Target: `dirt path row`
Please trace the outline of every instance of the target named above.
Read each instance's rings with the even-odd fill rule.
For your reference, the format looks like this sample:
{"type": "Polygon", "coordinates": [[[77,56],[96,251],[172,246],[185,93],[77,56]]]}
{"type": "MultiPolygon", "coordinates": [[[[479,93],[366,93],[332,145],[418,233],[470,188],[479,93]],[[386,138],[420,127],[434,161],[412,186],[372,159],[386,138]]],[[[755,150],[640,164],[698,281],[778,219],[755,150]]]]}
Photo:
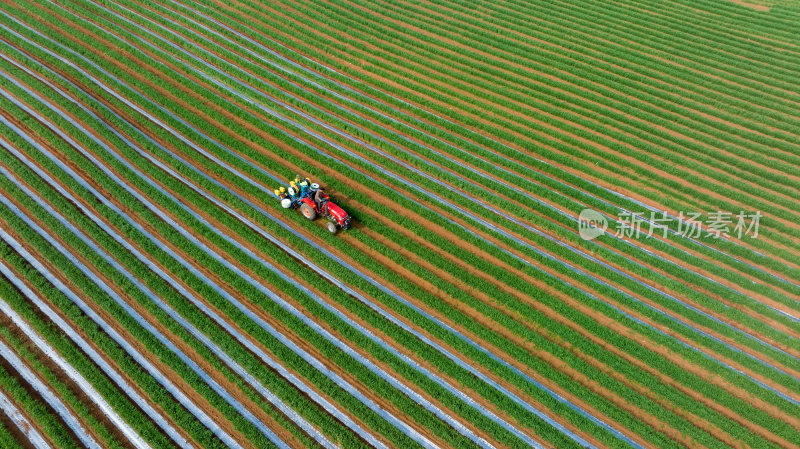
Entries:
{"type": "MultiPolygon", "coordinates": [[[[52,272],[74,292],[78,294],[83,300],[121,335],[141,354],[151,363],[207,414],[227,433],[246,448],[248,440],[214,407],[189,384],[166,364],[160,361],[160,357],[147,349],[138,339],[125,328],[118,323],[117,318],[108,313],[87,294],[48,261],[40,258],[39,261],[52,272]]],[[[92,341],[80,327],[71,322],[68,317],[58,312],[86,341],[92,341]]],[[[125,373],[113,359],[108,357],[100,348],[95,348],[118,372],[125,373]]],[[[82,260],[86,266],[94,271],[102,279],[106,280],[83,256],[73,250],[72,254],[82,260]]],[[[20,235],[14,235],[20,242],[35,254],[37,252],[20,235]]],[[[60,236],[50,231],[51,237],[63,245],[67,246],[60,236]]],[[[163,416],[177,429],[181,429],[168,413],[163,416]]],[[[37,293],[40,298],[47,298],[35,286],[29,285],[33,291],[37,293]]],[[[124,298],[128,297],[114,284],[108,283],[124,298]]],[[[158,410],[162,410],[159,405],[151,400],[150,404],[158,410]]],[[[186,347],[179,341],[174,342],[185,352],[186,347]]],[[[59,306],[49,303],[52,309],[59,311],[59,306]]],[[[145,398],[150,397],[146,391],[139,391],[145,398]]],[[[47,230],[48,228],[34,217],[38,224],[47,230]]],[[[129,378],[130,385],[138,385],[135,381],[129,378]]],[[[203,447],[195,441],[188,440],[198,447],[203,447]]],[[[202,366],[201,360],[194,360],[202,366]]]]}
{"type": "MultiPolygon", "coordinates": [[[[228,284],[217,275],[206,267],[194,261],[194,258],[183,250],[175,246],[167,239],[161,238],[161,244],[169,248],[194,263],[196,268],[201,271],[213,281],[221,286],[228,293],[235,296],[247,305],[250,310],[276,328],[289,338],[311,354],[323,362],[329,368],[357,387],[360,391],[394,416],[403,417],[403,413],[393,403],[377,394],[357,378],[340,367],[328,362],[325,355],[308,343],[308,340],[298,337],[295,332],[284,324],[264,312],[261,307],[243,298],[236,288],[228,284]]],[[[126,211],[155,236],[159,236],[158,232],[137,216],[126,206],[112,199],[113,195],[108,193],[107,197],[123,210],[126,211]]],[[[444,444],[439,438],[431,433],[428,429],[413,422],[405,422],[428,438],[444,444]]],[[[249,335],[214,305],[203,301],[205,304],[221,316],[226,318],[226,322],[236,328],[244,335],[249,335]]],[[[261,342],[251,339],[251,342],[258,346],[276,360],[279,359],[267,348],[261,342]]],[[[202,298],[203,295],[182,283],[187,290],[194,293],[195,298],[202,298]]],[[[336,402],[325,393],[311,386],[331,403],[336,402]]],[[[349,416],[364,428],[369,428],[356,416],[349,416]]],[[[304,378],[288,366],[287,369],[299,378],[304,378]]],[[[95,184],[95,188],[104,191],[103,186],[95,184]]],[[[88,182],[94,183],[90,177],[83,178],[88,182]]],[[[284,300],[291,301],[291,297],[285,296],[284,300]]],[[[202,366],[206,365],[199,360],[195,360],[202,366]]],[[[162,209],[162,211],[171,215],[169,211],[162,209]]],[[[209,366],[203,366],[210,373],[209,366]]],[[[166,267],[161,266],[163,270],[168,271],[166,267]]],[[[106,222],[106,224],[113,227],[110,222],[106,222]]],[[[140,246],[139,250],[146,254],[140,246]]],[[[239,399],[241,395],[233,395],[239,399]]],[[[160,265],[156,260],[151,261],[160,265]]],[[[206,242],[213,248],[213,244],[206,242]]],[[[235,261],[229,259],[229,263],[235,261]]],[[[196,234],[195,237],[202,238],[196,234]]],[[[277,294],[284,296],[281,292],[277,294]]],[[[176,216],[171,217],[177,220],[176,216]]],[[[130,186],[137,190],[135,186],[130,186]]],[[[207,215],[207,211],[202,213],[207,215]]]]}
{"type": "MultiPolygon", "coordinates": [[[[118,427],[113,423],[109,417],[98,408],[86,392],[76,383],[59,367],[57,363],[48,357],[35,345],[27,337],[13,322],[10,318],[3,314],[0,318],[0,325],[9,331],[12,336],[18,339],[35,360],[56,377],[76,399],[79,405],[69,404],[60,392],[54,388],[51,389],[64,401],[81,423],[99,443],[105,442],[110,443],[107,438],[101,437],[95,426],[91,425],[81,414],[77,412],[76,407],[80,407],[87,411],[97,422],[101,426],[109,432],[114,442],[127,449],[134,449],[133,445],[118,427]]],[[[44,384],[53,387],[50,383],[38,369],[34,368],[32,361],[21,354],[11,343],[7,337],[0,337],[8,346],[13,348],[30,369],[41,379],[44,384]]]]}
{"type": "Polygon", "coordinates": [[[27,425],[23,424],[18,421],[14,421],[7,415],[8,411],[4,409],[0,416],[0,426],[6,429],[13,439],[19,449],[36,449],[33,443],[27,435],[27,431],[36,431],[50,447],[57,447],[56,443],[49,434],[43,429],[41,425],[30,413],[24,406],[16,401],[14,396],[4,389],[0,388],[0,393],[8,399],[17,410],[20,416],[27,421],[27,425]],[[20,425],[25,426],[25,429],[20,429],[20,425]]]}
{"type": "MultiPolygon", "coordinates": [[[[637,277],[639,276],[633,273],[629,273],[629,274],[635,276],[633,277],[637,277]]],[[[639,280],[642,280],[640,277],[639,280]]],[[[524,238],[523,237],[523,239],[524,239],[524,238]]],[[[626,271],[627,271],[627,270],[626,269],[626,271]]],[[[702,307],[702,306],[701,305],[701,307],[702,307]]]]}
{"type": "MultiPolygon", "coordinates": [[[[647,198],[643,197],[628,189],[621,189],[617,186],[613,185],[609,185],[600,180],[594,180],[597,184],[606,188],[612,191],[618,192],[642,202],[652,205],[657,208],[665,209],[647,198]]],[[[512,142],[506,142],[504,143],[510,147],[527,154],[527,150],[512,142]]],[[[582,175],[582,173],[575,172],[574,170],[556,163],[555,164],[551,164],[561,169],[576,175],[582,175]]],[[[360,67],[352,66],[354,70],[358,71],[360,67]]],[[[771,271],[768,267],[760,267],[768,271],[771,271]]],[[[674,214],[677,215],[677,211],[670,211],[674,214]]],[[[281,30],[275,30],[278,34],[281,30]]],[[[384,80],[391,84],[393,83],[390,81],[384,80]]],[[[480,130],[473,130],[475,131],[480,133],[480,130]]]]}
{"type": "MultiPolygon", "coordinates": [[[[629,151],[623,152],[615,150],[608,146],[598,146],[598,143],[568,132],[561,128],[557,128],[547,123],[542,121],[535,115],[526,115],[523,117],[526,123],[535,123],[545,128],[562,134],[585,144],[594,146],[602,150],[608,154],[612,154],[630,163],[641,166],[643,163],[637,159],[629,155],[630,151],[639,151],[638,149],[625,142],[620,141],[604,134],[603,138],[609,140],[612,144],[626,147],[629,151]]],[[[582,131],[594,134],[598,134],[598,132],[584,127],[581,125],[571,122],[567,122],[562,118],[548,114],[543,111],[535,110],[535,114],[548,116],[552,119],[562,122],[577,128],[582,131]]],[[[473,101],[480,101],[479,97],[473,93],[453,87],[451,84],[446,85],[436,81],[428,80],[444,88],[457,91],[461,97],[469,98],[473,101]]],[[[678,183],[684,182],[683,178],[661,170],[657,174],[656,179],[666,178],[678,183]]],[[[496,117],[496,114],[491,111],[494,109],[500,109],[512,114],[518,115],[515,111],[511,111],[505,106],[497,104],[492,104],[492,108],[486,108],[486,115],[496,117]]],[[[721,200],[725,199],[730,200],[711,189],[701,188],[695,185],[695,188],[699,189],[702,193],[721,200]]],[[[711,182],[713,181],[707,176],[687,167],[682,168],[687,170],[693,179],[702,179],[711,182]]],[[[406,61],[408,64],[419,65],[413,61],[400,55],[403,51],[407,51],[391,44],[387,44],[397,48],[396,58],[406,61]]],[[[486,124],[491,122],[485,118],[472,113],[465,112],[469,117],[479,122],[486,124]]],[[[394,65],[380,57],[375,55],[384,53],[381,50],[375,47],[371,57],[382,61],[386,64],[394,65]]],[[[720,176],[730,178],[731,174],[713,167],[705,166],[709,169],[715,172],[720,176]]],[[[765,188],[763,186],[752,183],[749,179],[744,178],[740,178],[740,182],[755,188],[765,188]]],[[[669,163],[665,159],[649,152],[647,156],[658,160],[663,163],[669,163]]],[[[785,225],[791,227],[796,225],[790,220],[776,219],[785,225]]],[[[521,139],[530,139],[525,136],[515,131],[506,130],[521,139]]],[[[285,17],[297,16],[301,12],[295,11],[287,11],[285,17]]],[[[774,205],[787,213],[795,212],[784,206],[774,205]]],[[[372,45],[356,39],[351,36],[349,41],[357,41],[364,45],[370,46],[372,45]]],[[[319,21],[316,33],[320,33],[323,28],[324,24],[319,21]]],[[[777,195],[789,199],[785,195],[779,192],[771,192],[777,195]]],[[[474,87],[475,91],[480,91],[486,93],[485,89],[474,87]]],[[[751,195],[743,191],[739,190],[740,195],[751,195]]],[[[439,73],[440,76],[451,77],[444,73],[439,73]]],[[[438,101],[432,98],[428,98],[429,101],[438,101]]],[[[569,145],[566,141],[562,141],[562,144],[569,145]]],[[[337,33],[339,32],[329,30],[328,32],[337,33]]],[[[530,110],[530,106],[521,106],[524,107],[530,110]]],[[[512,103],[518,104],[518,102],[511,100],[512,103]]],[[[559,151],[552,147],[552,151],[559,151]]],[[[400,70],[396,65],[396,70],[400,70]]],[[[754,161],[748,161],[750,164],[754,161]]]]}
{"type": "MultiPolygon", "coordinates": [[[[712,274],[707,272],[703,272],[704,276],[717,280],[715,281],[721,282],[730,286],[734,285],[728,281],[719,278],[712,274]]],[[[334,98],[328,98],[328,100],[334,103],[338,106],[344,108],[349,112],[355,114],[359,114],[356,111],[340,103],[334,98]]],[[[466,161],[462,160],[459,162],[468,166],[494,178],[491,173],[487,173],[473,166],[466,161]]],[[[688,249],[686,251],[690,252],[693,256],[703,258],[707,261],[711,261],[706,256],[692,251],[694,250],[688,249]]],[[[271,85],[272,87],[280,88],[253,73],[248,70],[248,73],[252,76],[259,78],[261,81],[271,85]]],[[[397,132],[414,141],[418,144],[422,144],[423,143],[399,130],[394,130],[397,132]]],[[[753,281],[755,279],[750,276],[740,272],[736,273],[745,277],[749,280],[753,281]]],[[[514,172],[515,175],[523,178],[531,182],[536,182],[522,175],[517,172],[514,172]]],[[[334,113],[337,117],[352,124],[347,118],[334,113]]],[[[543,198],[538,197],[539,200],[547,203],[554,206],[556,205],[543,198]]],[[[361,118],[370,121],[374,124],[378,125],[378,123],[371,119],[367,117],[361,116],[361,118]]],[[[653,251],[655,252],[663,257],[665,254],[658,251],[653,251]]],[[[451,170],[443,167],[441,167],[444,171],[452,172],[451,170]]],[[[764,300],[764,296],[755,296],[760,300],[764,300]]],[[[284,91],[287,95],[291,95],[296,98],[298,98],[288,92],[284,91]]],[[[758,295],[752,292],[746,293],[752,296],[753,295],[758,295]]],[[[685,265],[685,261],[677,261],[680,263],[685,265]]],[[[530,194],[537,196],[533,190],[530,194]]],[[[570,232],[574,232],[574,229],[570,228],[569,229],[570,232]]],[[[404,124],[408,126],[415,127],[407,123],[404,124]]],[[[657,270],[659,269],[656,267],[650,267],[657,270]]],[[[697,270],[697,268],[693,266],[693,270],[697,270]]],[[[206,49],[213,53],[215,53],[209,49],[206,49]]],[[[257,62],[250,60],[252,62],[257,64],[257,62]]],[[[634,241],[635,244],[639,242],[634,241]]],[[[649,252],[653,250],[648,249],[649,252]]]]}

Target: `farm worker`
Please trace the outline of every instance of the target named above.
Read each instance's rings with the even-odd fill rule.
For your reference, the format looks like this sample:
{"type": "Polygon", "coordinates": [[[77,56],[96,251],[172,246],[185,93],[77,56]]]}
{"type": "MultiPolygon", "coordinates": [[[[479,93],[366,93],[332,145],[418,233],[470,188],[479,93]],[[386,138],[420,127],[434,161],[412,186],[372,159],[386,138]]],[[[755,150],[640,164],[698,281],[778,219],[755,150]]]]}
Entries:
{"type": "Polygon", "coordinates": [[[301,178],[299,174],[298,176],[296,173],[295,179],[294,181],[299,185],[304,181],[308,184],[310,185],[311,183],[309,179],[305,177],[301,178]]]}
{"type": "Polygon", "coordinates": [[[315,192],[313,200],[317,204],[319,208],[320,207],[330,199],[329,196],[322,190],[320,189],[315,192]]]}
{"type": "Polygon", "coordinates": [[[279,199],[284,199],[288,197],[286,190],[284,187],[280,187],[279,189],[275,189],[274,192],[275,196],[279,199]]]}
{"type": "Polygon", "coordinates": [[[313,200],[316,204],[319,211],[322,215],[327,215],[327,204],[330,198],[323,190],[320,189],[315,192],[313,200]]]}
{"type": "Polygon", "coordinates": [[[300,189],[301,195],[305,195],[310,187],[310,181],[306,178],[301,178],[297,183],[300,189]]]}

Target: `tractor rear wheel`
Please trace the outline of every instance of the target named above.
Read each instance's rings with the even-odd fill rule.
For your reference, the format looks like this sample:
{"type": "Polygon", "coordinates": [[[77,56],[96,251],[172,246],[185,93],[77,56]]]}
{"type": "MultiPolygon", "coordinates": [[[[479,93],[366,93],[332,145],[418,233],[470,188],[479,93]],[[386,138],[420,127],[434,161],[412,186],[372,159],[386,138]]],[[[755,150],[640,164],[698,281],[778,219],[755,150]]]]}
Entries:
{"type": "Polygon", "coordinates": [[[306,218],[310,220],[314,220],[316,218],[317,214],[315,210],[310,206],[307,204],[302,204],[300,209],[302,213],[306,218]]]}
{"type": "Polygon", "coordinates": [[[327,229],[328,229],[330,233],[334,234],[338,231],[338,227],[334,222],[330,222],[330,220],[327,224],[327,229]]]}

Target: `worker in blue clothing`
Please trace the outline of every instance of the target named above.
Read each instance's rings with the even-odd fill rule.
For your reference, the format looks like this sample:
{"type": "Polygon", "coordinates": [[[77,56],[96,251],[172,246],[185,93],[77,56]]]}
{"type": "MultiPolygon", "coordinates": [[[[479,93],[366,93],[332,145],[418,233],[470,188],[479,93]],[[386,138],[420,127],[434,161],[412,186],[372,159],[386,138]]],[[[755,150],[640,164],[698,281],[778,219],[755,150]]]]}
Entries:
{"type": "Polygon", "coordinates": [[[310,180],[308,178],[304,177],[301,178],[299,175],[296,175],[294,181],[300,190],[299,196],[302,197],[306,196],[309,192],[311,184],[310,180]]]}

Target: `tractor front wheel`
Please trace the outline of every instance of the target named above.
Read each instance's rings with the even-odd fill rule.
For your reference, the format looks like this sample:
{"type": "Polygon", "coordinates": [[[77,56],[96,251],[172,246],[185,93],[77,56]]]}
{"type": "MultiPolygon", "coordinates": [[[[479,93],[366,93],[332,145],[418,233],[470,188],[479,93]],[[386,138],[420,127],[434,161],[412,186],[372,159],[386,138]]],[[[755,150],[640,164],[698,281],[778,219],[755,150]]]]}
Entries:
{"type": "Polygon", "coordinates": [[[330,233],[335,234],[338,230],[338,226],[333,222],[328,222],[327,225],[327,229],[328,229],[330,233]]]}
{"type": "Polygon", "coordinates": [[[310,206],[307,204],[302,204],[300,209],[302,213],[306,218],[310,220],[314,220],[316,218],[317,214],[315,210],[310,206]]]}

